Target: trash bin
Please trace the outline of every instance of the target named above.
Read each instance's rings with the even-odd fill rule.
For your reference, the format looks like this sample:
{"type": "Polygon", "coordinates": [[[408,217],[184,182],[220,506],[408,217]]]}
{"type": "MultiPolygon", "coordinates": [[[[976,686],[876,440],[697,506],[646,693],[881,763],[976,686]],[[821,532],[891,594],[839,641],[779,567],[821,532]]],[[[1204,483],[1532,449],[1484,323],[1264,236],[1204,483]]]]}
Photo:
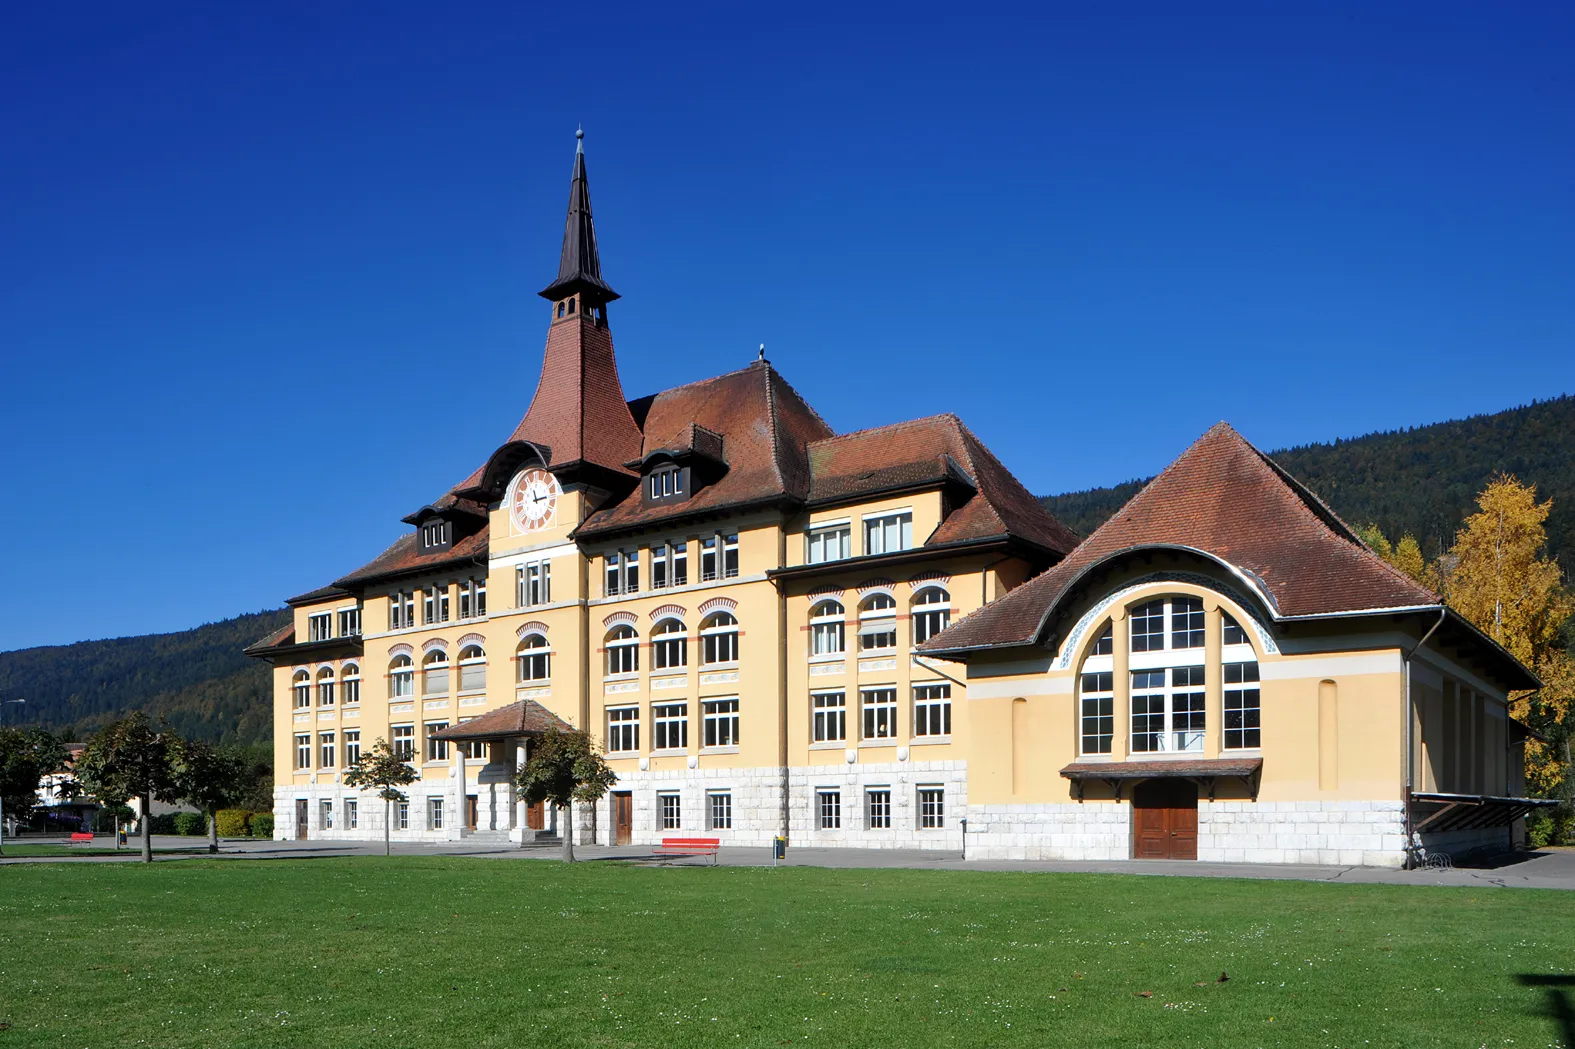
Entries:
{"type": "Polygon", "coordinates": [[[773,857],[774,861],[779,861],[785,858],[787,843],[787,839],[783,836],[774,836],[774,853],[773,857]]]}

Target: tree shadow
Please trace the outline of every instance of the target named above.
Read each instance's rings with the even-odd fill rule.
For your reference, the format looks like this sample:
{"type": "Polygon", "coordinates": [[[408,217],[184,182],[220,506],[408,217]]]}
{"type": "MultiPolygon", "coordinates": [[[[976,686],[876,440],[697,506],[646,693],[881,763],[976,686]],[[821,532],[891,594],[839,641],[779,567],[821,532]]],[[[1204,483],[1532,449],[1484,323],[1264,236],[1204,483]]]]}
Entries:
{"type": "Polygon", "coordinates": [[[1519,974],[1517,979],[1523,987],[1540,987],[1546,990],[1546,1014],[1559,1024],[1561,1045],[1575,1047],[1575,1003],[1571,1000],[1570,988],[1575,988],[1575,976],[1560,974],[1519,974]]]}

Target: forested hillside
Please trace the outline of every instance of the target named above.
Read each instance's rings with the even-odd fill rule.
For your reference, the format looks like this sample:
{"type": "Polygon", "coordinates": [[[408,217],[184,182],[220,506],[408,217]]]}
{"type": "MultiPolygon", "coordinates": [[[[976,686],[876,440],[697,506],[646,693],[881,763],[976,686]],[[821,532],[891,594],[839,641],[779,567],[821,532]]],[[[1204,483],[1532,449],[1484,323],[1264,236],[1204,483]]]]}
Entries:
{"type": "MultiPolygon", "coordinates": [[[[1539,501],[1552,498],[1555,504],[1547,523],[1549,552],[1560,557],[1568,575],[1575,549],[1575,397],[1564,396],[1493,414],[1270,452],[1275,461],[1313,490],[1353,527],[1375,522],[1390,537],[1413,533],[1429,559],[1448,547],[1465,516],[1475,509],[1474,499],[1495,473],[1508,473],[1536,486],[1539,501]]],[[[1115,486],[1045,497],[1044,504],[1066,524],[1086,537],[1147,482],[1134,480],[1115,486]]]]}
{"type": "Polygon", "coordinates": [[[134,708],[165,719],[181,733],[214,741],[252,743],[272,738],[269,665],[241,654],[244,647],[287,622],[286,609],[239,616],[176,633],[147,635],[0,652],[0,688],[5,696],[26,698],[25,707],[7,706],[6,723],[42,724],[73,739],[80,739],[102,724],[134,708]]]}

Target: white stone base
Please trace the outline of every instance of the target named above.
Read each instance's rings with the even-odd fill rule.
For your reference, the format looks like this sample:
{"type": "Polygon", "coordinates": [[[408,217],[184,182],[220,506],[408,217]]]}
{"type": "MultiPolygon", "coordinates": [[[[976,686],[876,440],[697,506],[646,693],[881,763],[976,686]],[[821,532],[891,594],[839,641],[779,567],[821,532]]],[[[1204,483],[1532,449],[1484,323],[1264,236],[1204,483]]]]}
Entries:
{"type": "Polygon", "coordinates": [[[1405,856],[1404,804],[1399,801],[1341,801],[1259,802],[1236,800],[1211,802],[1199,800],[1198,860],[1221,862],[1273,863],[1402,867],[1405,856]]]}
{"type": "Polygon", "coordinates": [[[974,806],[969,813],[967,856],[972,859],[1119,860],[1131,858],[1131,807],[1127,802],[1102,802],[974,806]]]}

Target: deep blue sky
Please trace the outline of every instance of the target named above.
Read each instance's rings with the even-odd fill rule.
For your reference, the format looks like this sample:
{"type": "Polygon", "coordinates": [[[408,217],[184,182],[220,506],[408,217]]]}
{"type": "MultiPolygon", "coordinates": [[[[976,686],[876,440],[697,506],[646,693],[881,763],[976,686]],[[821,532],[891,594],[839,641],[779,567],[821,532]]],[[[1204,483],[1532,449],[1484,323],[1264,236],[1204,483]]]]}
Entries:
{"type": "Polygon", "coordinates": [[[606,278],[624,295],[611,318],[629,397],[745,365],[758,345],[839,431],[951,409],[961,415],[1035,492],[1060,492],[1154,473],[1220,417],[1266,449],[1489,411],[1575,389],[1575,7],[1419,5],[1325,5],[1322,14],[1283,15],[1281,5],[1124,7],[1116,14],[950,5],[945,13],[732,5],[675,16],[671,5],[477,9],[470,5],[5,5],[0,19],[0,340],[4,500],[10,508],[0,649],[170,629],[271,605],[360,565],[405,529],[398,519],[465,475],[512,429],[533,393],[548,313],[534,293],[554,276],[577,122],[583,122],[606,278]]]}

